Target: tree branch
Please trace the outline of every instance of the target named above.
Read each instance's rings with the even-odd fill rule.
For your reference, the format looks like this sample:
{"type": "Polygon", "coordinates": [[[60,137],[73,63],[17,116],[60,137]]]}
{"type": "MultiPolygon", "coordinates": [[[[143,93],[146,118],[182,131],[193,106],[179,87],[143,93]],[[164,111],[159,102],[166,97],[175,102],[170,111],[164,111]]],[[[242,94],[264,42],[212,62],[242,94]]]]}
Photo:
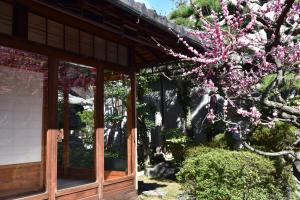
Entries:
{"type": "Polygon", "coordinates": [[[277,109],[293,115],[297,115],[296,116],[300,117],[300,110],[298,110],[290,106],[285,105],[281,103],[276,102],[266,99],[262,101],[264,102],[263,103],[267,106],[272,108],[276,108],[277,109]]]}
{"type": "Polygon", "coordinates": [[[291,115],[283,112],[282,114],[281,114],[283,118],[287,120],[295,126],[299,128],[300,128],[300,125],[298,121],[297,120],[297,116],[291,115]]]}
{"type": "Polygon", "coordinates": [[[267,152],[255,149],[245,142],[243,142],[243,146],[251,151],[256,153],[260,155],[274,157],[282,156],[286,156],[290,155],[293,156],[293,157],[298,159],[298,158],[295,152],[293,151],[286,151],[288,150],[277,152],[267,152]]]}
{"type": "Polygon", "coordinates": [[[285,21],[286,17],[288,13],[292,7],[292,6],[295,1],[296,0],[286,0],[285,5],[286,3],[286,5],[282,12],[278,18],[276,22],[276,28],[274,34],[275,37],[273,42],[270,46],[270,51],[272,48],[272,47],[276,46],[281,43],[280,42],[281,37],[280,32],[281,27],[285,21]]]}

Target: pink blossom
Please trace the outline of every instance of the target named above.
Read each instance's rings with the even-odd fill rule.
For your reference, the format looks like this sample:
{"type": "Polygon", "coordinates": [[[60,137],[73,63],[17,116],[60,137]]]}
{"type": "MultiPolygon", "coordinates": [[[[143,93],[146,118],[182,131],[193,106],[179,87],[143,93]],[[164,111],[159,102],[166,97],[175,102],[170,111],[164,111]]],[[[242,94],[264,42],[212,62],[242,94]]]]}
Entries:
{"type": "MultiPolygon", "coordinates": [[[[186,54],[176,52],[172,49],[166,47],[156,41],[167,53],[181,60],[192,62],[197,65],[192,70],[184,72],[184,76],[193,75],[202,87],[218,92],[216,85],[222,89],[224,99],[228,100],[228,105],[223,105],[223,109],[224,117],[226,117],[230,107],[241,116],[251,120],[249,121],[255,125],[262,123],[272,126],[278,115],[277,111],[273,111],[272,117],[262,119],[262,115],[258,109],[254,106],[250,108],[245,108],[245,99],[251,100],[251,95],[260,93],[259,86],[262,82],[263,78],[271,74],[276,74],[283,67],[293,73],[300,71],[300,41],[293,36],[290,27],[296,26],[300,16],[300,1],[293,2],[289,11],[286,15],[284,25],[280,27],[279,34],[276,27],[278,18],[286,6],[288,1],[280,0],[273,0],[255,3],[243,0],[235,0],[236,12],[229,12],[227,0],[220,0],[221,12],[219,13],[212,12],[209,20],[199,11],[199,19],[202,25],[200,30],[190,31],[190,34],[201,43],[202,50],[197,49],[193,45],[186,41],[183,36],[177,35],[178,41],[184,45],[190,53],[186,54]],[[260,6],[254,9],[250,7],[255,4],[260,6]],[[236,105],[235,103],[237,99],[242,100],[236,105]],[[287,26],[290,31],[285,31],[287,26]],[[267,120],[269,124],[264,121],[262,120],[267,120]]],[[[209,121],[214,122],[216,117],[213,111],[209,110],[207,118],[209,121]]],[[[300,110],[300,103],[292,107],[300,110]]],[[[255,101],[248,101],[255,104],[255,101]]]]}
{"type": "Polygon", "coordinates": [[[207,119],[210,123],[214,123],[214,121],[216,117],[214,113],[214,110],[212,109],[210,109],[208,113],[206,119],[207,117],[207,119]]]}
{"type": "Polygon", "coordinates": [[[232,128],[228,128],[228,130],[229,132],[238,134],[239,132],[238,128],[234,127],[232,128]]]}
{"type": "Polygon", "coordinates": [[[240,107],[237,111],[237,113],[243,116],[244,117],[248,117],[250,118],[252,122],[257,122],[259,121],[261,117],[261,114],[258,109],[254,106],[250,108],[250,111],[245,110],[241,108],[240,107]]]}

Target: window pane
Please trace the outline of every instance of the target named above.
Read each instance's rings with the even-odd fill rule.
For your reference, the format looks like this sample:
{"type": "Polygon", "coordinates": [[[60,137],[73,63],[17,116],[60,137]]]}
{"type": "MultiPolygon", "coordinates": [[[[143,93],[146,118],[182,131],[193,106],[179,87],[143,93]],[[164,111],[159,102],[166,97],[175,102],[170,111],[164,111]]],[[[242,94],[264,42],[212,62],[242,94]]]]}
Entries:
{"type": "Polygon", "coordinates": [[[96,69],[94,68],[72,63],[62,62],[59,68],[59,80],[58,103],[58,125],[64,136],[63,140],[58,143],[58,188],[60,189],[89,183],[95,181],[94,158],[94,141],[95,137],[94,118],[94,100],[96,89],[95,83],[96,75],[96,69]]]}
{"type": "Polygon", "coordinates": [[[128,125],[128,102],[130,87],[130,80],[128,76],[122,74],[110,72],[105,72],[105,80],[104,91],[105,95],[104,106],[104,113],[105,127],[104,131],[105,155],[105,178],[108,179],[115,178],[119,176],[123,176],[127,174],[127,147],[128,125]]]}

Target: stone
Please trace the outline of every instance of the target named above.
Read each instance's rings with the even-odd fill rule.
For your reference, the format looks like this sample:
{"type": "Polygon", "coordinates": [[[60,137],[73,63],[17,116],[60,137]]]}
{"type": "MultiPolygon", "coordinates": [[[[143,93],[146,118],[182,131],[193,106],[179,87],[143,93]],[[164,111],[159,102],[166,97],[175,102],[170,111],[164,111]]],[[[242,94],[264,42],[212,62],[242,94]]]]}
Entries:
{"type": "Polygon", "coordinates": [[[162,178],[171,179],[175,179],[175,168],[172,168],[170,164],[163,162],[156,165],[152,168],[147,168],[145,171],[145,175],[151,178],[162,178]]]}
{"type": "Polygon", "coordinates": [[[142,192],[143,195],[149,197],[160,197],[160,198],[166,195],[167,193],[167,191],[161,188],[158,188],[158,189],[146,191],[142,192]]]}
{"type": "Polygon", "coordinates": [[[299,180],[300,180],[300,161],[298,160],[296,160],[293,164],[293,172],[295,177],[299,180]]]}
{"type": "Polygon", "coordinates": [[[179,196],[175,199],[178,200],[196,200],[196,198],[191,195],[185,194],[182,194],[178,195],[179,196]]]}

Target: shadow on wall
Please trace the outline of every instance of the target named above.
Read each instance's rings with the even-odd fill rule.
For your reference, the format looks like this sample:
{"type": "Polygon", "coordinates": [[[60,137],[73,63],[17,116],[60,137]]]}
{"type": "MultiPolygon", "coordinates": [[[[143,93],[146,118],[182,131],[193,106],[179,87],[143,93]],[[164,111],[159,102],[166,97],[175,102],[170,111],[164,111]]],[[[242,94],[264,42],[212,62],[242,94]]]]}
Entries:
{"type": "MultiPolygon", "coordinates": [[[[182,106],[178,100],[177,86],[181,83],[168,80],[163,78],[160,82],[153,83],[152,88],[153,92],[145,97],[145,102],[149,102],[155,105],[157,112],[161,113],[162,119],[162,127],[165,129],[183,128],[183,121],[182,117],[183,115],[183,111],[182,106]]],[[[205,125],[204,121],[208,111],[207,105],[210,100],[210,95],[200,95],[200,89],[194,88],[192,92],[191,114],[192,124],[192,128],[194,136],[195,141],[200,143],[206,141],[205,129],[205,125]]],[[[162,139],[158,139],[155,137],[160,137],[157,130],[154,130],[152,134],[152,141],[156,142],[162,139]]],[[[222,104],[221,99],[218,99],[218,102],[222,104]]]]}

